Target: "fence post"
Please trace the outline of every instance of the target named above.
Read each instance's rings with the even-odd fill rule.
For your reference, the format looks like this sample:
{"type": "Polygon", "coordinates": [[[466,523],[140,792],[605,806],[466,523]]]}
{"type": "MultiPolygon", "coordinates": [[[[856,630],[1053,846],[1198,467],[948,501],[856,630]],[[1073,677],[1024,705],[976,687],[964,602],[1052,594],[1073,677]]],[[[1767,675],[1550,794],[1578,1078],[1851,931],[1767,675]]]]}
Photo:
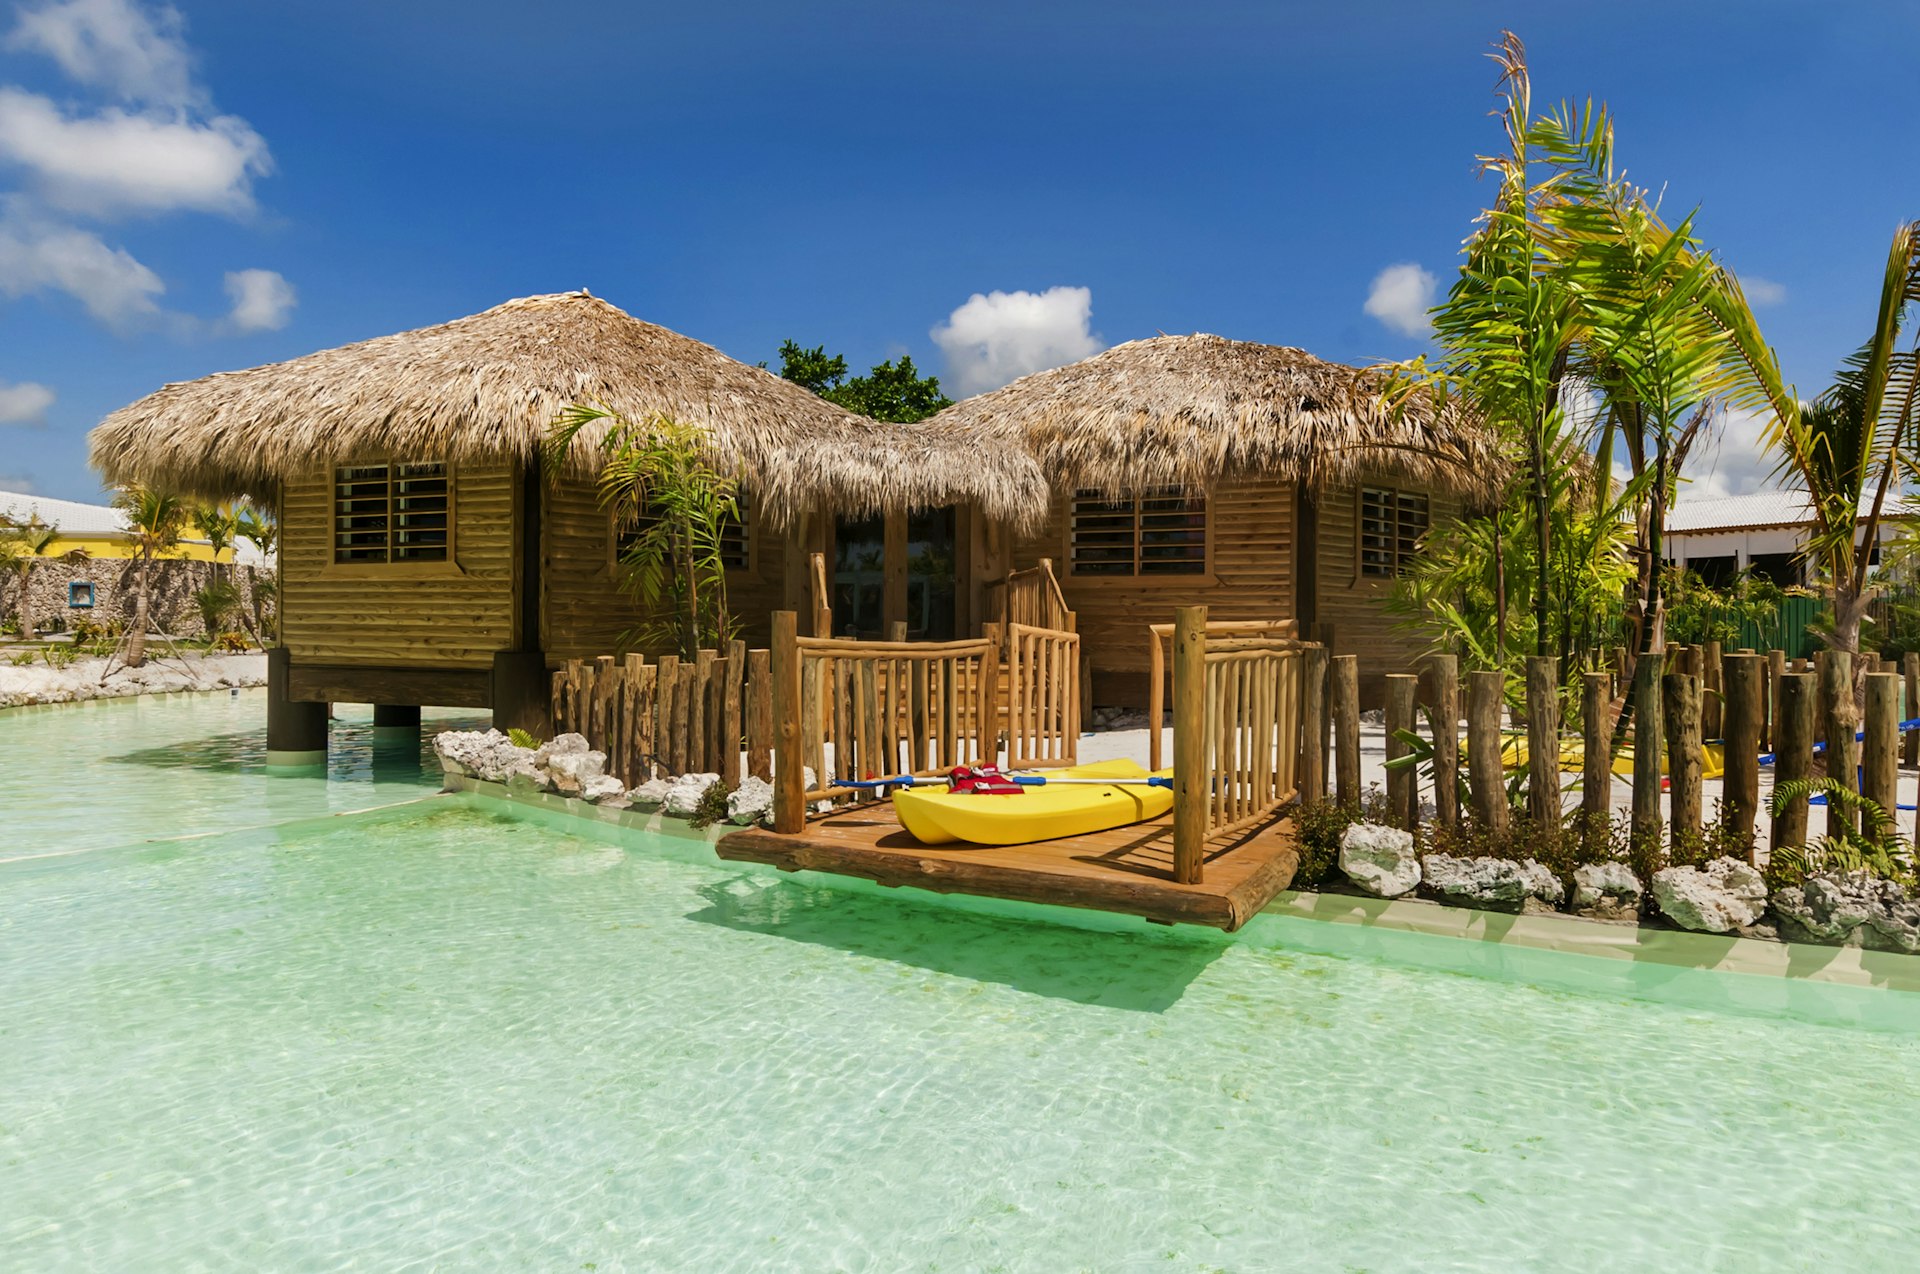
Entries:
{"type": "Polygon", "coordinates": [[[1775,749],[1776,744],[1778,705],[1780,690],[1780,681],[1786,669],[1786,659],[1784,651],[1776,649],[1767,652],[1767,686],[1765,723],[1763,746],[1769,750],[1775,749]]]}
{"type": "Polygon", "coordinates": [[[1458,774],[1459,770],[1458,737],[1460,709],[1457,655],[1436,654],[1429,657],[1430,700],[1433,710],[1433,762],[1436,820],[1441,827],[1454,828],[1459,822],[1458,774]]]}
{"type": "Polygon", "coordinates": [[[1175,798],[1173,826],[1173,867],[1176,884],[1201,884],[1210,799],[1210,777],[1206,772],[1207,760],[1206,719],[1206,606],[1178,607],[1173,645],[1175,798]]]}
{"type": "Polygon", "coordinates": [[[1663,680],[1663,703],[1670,784],[1669,844],[1677,850],[1702,831],[1703,724],[1702,719],[1703,681],[1685,672],[1666,673],[1663,680]]]}
{"type": "MultiPolygon", "coordinates": [[[[1386,734],[1385,747],[1386,758],[1390,761],[1411,754],[1411,746],[1395,736],[1399,732],[1414,732],[1418,677],[1410,674],[1389,674],[1386,678],[1385,725],[1386,734]]],[[[1387,797],[1390,814],[1409,832],[1418,826],[1419,800],[1417,770],[1410,767],[1386,770],[1387,797]]]]}
{"type": "Polygon", "coordinates": [[[1726,656],[1723,661],[1724,725],[1724,754],[1722,820],[1748,844],[1751,859],[1758,804],[1758,789],[1764,658],[1757,654],[1745,652],[1726,656]]]}
{"type": "Polygon", "coordinates": [[[1527,660],[1527,704],[1529,751],[1529,811],[1532,821],[1542,829],[1557,827],[1561,819],[1558,677],[1558,658],[1550,656],[1530,656],[1527,660]]]}
{"type": "Polygon", "coordinates": [[[752,776],[769,781],[772,775],[771,758],[775,721],[771,696],[771,652],[762,648],[748,651],[746,692],[749,702],[747,713],[748,771],[752,776]]]}
{"type": "MultiPolygon", "coordinates": [[[[1907,652],[1903,658],[1905,695],[1902,712],[1907,718],[1920,717],[1920,652],[1907,652]]],[[[1920,731],[1903,733],[1903,762],[1909,766],[1920,765],[1920,731]]]]}
{"type": "MultiPolygon", "coordinates": [[[[1323,801],[1326,794],[1326,733],[1320,726],[1325,710],[1325,698],[1327,689],[1328,653],[1323,646],[1307,649],[1302,665],[1303,683],[1300,714],[1301,734],[1299,783],[1302,805],[1323,801]]],[[[1158,736],[1158,722],[1152,732],[1158,736]]]]}
{"type": "Polygon", "coordinates": [[[1661,686],[1663,656],[1658,651],[1640,655],[1635,665],[1633,695],[1634,727],[1634,753],[1631,828],[1631,839],[1634,846],[1650,854],[1662,839],[1661,778],[1661,740],[1663,720],[1661,686]]]}
{"type": "Polygon", "coordinates": [[[1863,794],[1881,807],[1891,821],[1898,823],[1897,794],[1901,674],[1876,672],[1867,677],[1866,693],[1865,738],[1863,742],[1863,794]]]}
{"type": "Polygon", "coordinates": [[[1707,641],[1702,653],[1703,665],[1701,670],[1705,680],[1701,698],[1702,738],[1724,738],[1726,730],[1726,694],[1725,665],[1721,641],[1707,641]]]}
{"type": "MultiPolygon", "coordinates": [[[[1858,718],[1852,686],[1852,659],[1849,652],[1829,649],[1822,664],[1822,697],[1827,716],[1823,724],[1826,738],[1826,774],[1830,780],[1840,783],[1849,791],[1858,791],[1858,744],[1854,737],[1858,718]]],[[[1850,811],[1835,802],[1829,802],[1827,813],[1830,828],[1837,829],[1840,824],[1858,825],[1850,811]]]]}
{"type": "Polygon", "coordinates": [[[1468,755],[1472,814],[1479,829],[1490,834],[1504,833],[1507,822],[1507,810],[1500,730],[1500,719],[1504,696],[1504,676],[1499,670],[1475,670],[1467,674],[1468,755]]]}
{"type": "Polygon", "coordinates": [[[774,754],[774,831],[786,834],[797,834],[804,826],[804,784],[799,695],[801,660],[797,637],[797,612],[776,610],[772,618],[772,648],[769,656],[775,733],[774,754]]]}
{"type": "MultiPolygon", "coordinates": [[[[1815,684],[1813,673],[1795,672],[1782,676],[1777,716],[1775,748],[1775,787],[1810,777],[1812,770],[1812,750],[1814,731],[1815,684]]],[[[1775,851],[1784,846],[1798,846],[1805,843],[1808,820],[1808,801],[1803,797],[1785,804],[1773,818],[1769,844],[1775,851]]]]}
{"type": "Polygon", "coordinates": [[[1357,655],[1340,655],[1332,657],[1332,710],[1335,746],[1335,793],[1337,802],[1345,806],[1360,800],[1359,705],[1357,655]]]}
{"type": "Polygon", "coordinates": [[[657,758],[664,777],[677,776],[681,771],[676,769],[675,736],[673,720],[673,706],[678,684],[679,657],[675,655],[662,655],[656,661],[656,723],[654,735],[657,758]]]}
{"type": "Polygon", "coordinates": [[[734,640],[729,643],[722,691],[719,739],[720,749],[720,775],[730,791],[738,787],[742,778],[743,724],[743,685],[747,669],[747,650],[744,641],[734,640]]]}
{"type": "Polygon", "coordinates": [[[1584,817],[1583,838],[1590,842],[1605,838],[1607,822],[1610,816],[1612,776],[1608,722],[1611,699],[1612,674],[1608,672],[1589,672],[1583,675],[1582,728],[1583,732],[1582,808],[1584,817]]]}

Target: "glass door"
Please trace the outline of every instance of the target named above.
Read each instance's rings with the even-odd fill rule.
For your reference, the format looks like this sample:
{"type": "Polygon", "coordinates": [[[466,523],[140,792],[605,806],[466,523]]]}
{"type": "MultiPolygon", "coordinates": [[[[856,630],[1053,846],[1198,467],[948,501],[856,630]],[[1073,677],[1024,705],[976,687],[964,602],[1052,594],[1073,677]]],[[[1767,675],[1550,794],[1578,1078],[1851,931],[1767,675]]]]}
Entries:
{"type": "Polygon", "coordinates": [[[907,520],[907,621],[910,640],[951,641],[955,635],[955,600],[957,588],[955,510],[949,507],[914,513],[907,520]]]}
{"type": "Polygon", "coordinates": [[[836,525],[832,571],[832,620],[834,636],[878,640],[884,630],[884,587],[885,525],[882,517],[853,520],[841,519],[836,525]]]}

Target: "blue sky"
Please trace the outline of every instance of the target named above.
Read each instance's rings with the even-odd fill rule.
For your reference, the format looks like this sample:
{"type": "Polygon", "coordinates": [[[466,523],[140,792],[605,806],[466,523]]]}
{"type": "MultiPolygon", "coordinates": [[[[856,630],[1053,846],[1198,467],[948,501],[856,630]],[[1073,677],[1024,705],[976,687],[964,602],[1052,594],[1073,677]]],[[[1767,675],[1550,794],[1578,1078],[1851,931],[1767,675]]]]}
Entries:
{"type": "MultiPolygon", "coordinates": [[[[1473,156],[1497,145],[1488,44],[1509,24],[1528,42],[1538,104],[1588,95],[1611,103],[1628,175],[1664,192],[1670,215],[1698,205],[1703,239],[1771,301],[1760,315],[1792,378],[1811,391],[1866,334],[1891,230],[1920,211],[1910,125],[1920,7],[1908,4],[1523,4],[1037,3],[587,4],[409,3],[0,0],[0,488],[93,499],[83,435],[103,414],[162,385],[473,313],[512,296],[585,287],[638,315],[757,362],[789,337],[844,352],[858,367],[904,352],[964,390],[1154,332],[1212,331],[1354,362],[1417,353],[1421,270],[1444,284],[1483,195],[1473,156]]],[[[1736,421],[1701,489],[1753,490],[1767,472],[1736,421]]]]}

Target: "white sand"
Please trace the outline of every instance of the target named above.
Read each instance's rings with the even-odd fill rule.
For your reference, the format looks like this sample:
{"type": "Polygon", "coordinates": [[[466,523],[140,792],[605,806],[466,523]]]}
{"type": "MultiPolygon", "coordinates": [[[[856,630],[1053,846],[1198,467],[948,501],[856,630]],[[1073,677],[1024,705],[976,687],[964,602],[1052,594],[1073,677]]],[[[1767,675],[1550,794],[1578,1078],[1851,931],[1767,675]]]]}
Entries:
{"type": "Polygon", "coordinates": [[[224,654],[155,655],[140,669],[116,668],[108,675],[108,660],[97,658],[81,659],[62,669],[40,661],[16,667],[5,661],[5,652],[0,652],[0,706],[66,702],[98,698],[265,685],[267,657],[262,653],[224,654]]]}

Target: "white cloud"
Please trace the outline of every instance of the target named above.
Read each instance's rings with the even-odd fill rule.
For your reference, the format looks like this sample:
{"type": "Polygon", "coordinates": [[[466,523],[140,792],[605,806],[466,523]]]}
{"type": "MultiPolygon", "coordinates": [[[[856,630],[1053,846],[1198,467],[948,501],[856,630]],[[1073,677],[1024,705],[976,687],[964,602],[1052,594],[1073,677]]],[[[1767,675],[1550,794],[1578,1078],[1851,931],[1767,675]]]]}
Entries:
{"type": "Polygon", "coordinates": [[[1749,411],[1727,411],[1693,444],[1681,475],[1688,480],[1680,487],[1679,501],[1749,494],[1785,485],[1798,485],[1777,474],[1777,457],[1763,445],[1768,417],[1749,411]]]}
{"type": "Polygon", "coordinates": [[[205,96],[193,83],[191,54],[183,38],[183,20],[177,10],[164,6],[148,11],[127,0],[55,0],[35,8],[21,9],[18,24],[5,42],[10,49],[38,52],[52,59],[76,83],[128,102],[178,107],[200,104],[205,96]]]}
{"type": "Polygon", "coordinates": [[[124,329],[160,314],[156,300],[166,289],[157,275],[123,249],[112,248],[90,231],[60,224],[39,222],[18,215],[0,217],[0,292],[14,298],[51,291],[65,293],[79,300],[93,317],[110,326],[124,329]]]}
{"type": "Polygon", "coordinates": [[[225,322],[230,329],[241,333],[281,329],[286,325],[297,302],[294,287],[279,273],[262,269],[248,269],[226,273],[225,288],[233,306],[225,322]]]}
{"type": "Polygon", "coordinates": [[[1396,332],[1409,337],[1425,337],[1431,332],[1431,324],[1427,311],[1433,306],[1437,291],[1437,278],[1415,263],[1398,263],[1384,269],[1373,279],[1364,308],[1365,312],[1396,332]]]}
{"type": "Polygon", "coordinates": [[[8,383],[0,380],[0,425],[44,423],[45,414],[56,398],[54,391],[45,385],[33,382],[8,383]]]}
{"type": "Polygon", "coordinates": [[[1091,298],[1090,288],[1057,286],[1040,293],[1021,291],[974,294],[929,334],[944,356],[949,387],[961,397],[998,387],[1027,374],[1064,365],[1101,351],[1105,342],[1090,330],[1091,298]]]}
{"type": "Polygon", "coordinates": [[[1741,289],[1752,306],[1771,306],[1783,303],[1787,297],[1787,288],[1782,284],[1758,275],[1746,275],[1739,278],[1741,289]]]}
{"type": "Polygon", "coordinates": [[[251,180],[270,171],[271,163],[265,141],[241,119],[225,115],[200,123],[182,116],[169,118],[108,108],[93,116],[70,117],[48,98],[10,88],[0,88],[0,157],[25,169],[35,193],[52,206],[94,216],[191,210],[229,214],[244,213],[253,207],[251,180]]]}

